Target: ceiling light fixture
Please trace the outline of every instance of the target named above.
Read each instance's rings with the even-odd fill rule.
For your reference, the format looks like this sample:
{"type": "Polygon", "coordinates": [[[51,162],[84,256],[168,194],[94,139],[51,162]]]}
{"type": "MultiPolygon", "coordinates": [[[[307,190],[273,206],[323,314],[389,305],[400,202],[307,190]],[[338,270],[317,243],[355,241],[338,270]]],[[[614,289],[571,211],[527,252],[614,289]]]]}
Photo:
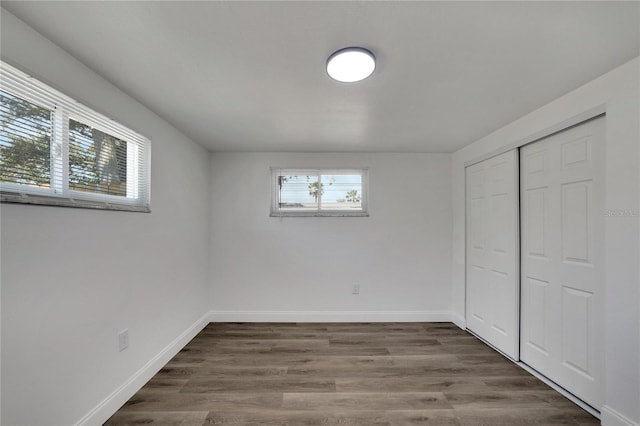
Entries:
{"type": "Polygon", "coordinates": [[[372,52],[366,49],[358,47],[346,47],[335,52],[327,59],[327,72],[331,78],[341,82],[355,82],[360,81],[370,76],[375,71],[375,57],[372,52]]]}

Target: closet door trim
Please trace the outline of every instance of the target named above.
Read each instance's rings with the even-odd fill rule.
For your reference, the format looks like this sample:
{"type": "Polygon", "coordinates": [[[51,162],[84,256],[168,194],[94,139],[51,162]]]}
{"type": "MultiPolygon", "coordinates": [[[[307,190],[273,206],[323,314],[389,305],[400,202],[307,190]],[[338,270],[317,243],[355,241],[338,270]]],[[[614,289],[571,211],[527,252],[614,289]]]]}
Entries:
{"type": "Polygon", "coordinates": [[[579,114],[568,118],[542,130],[536,132],[526,137],[486,153],[464,163],[465,168],[488,159],[539,140],[581,124],[585,122],[606,114],[606,104],[600,104],[579,114]]]}

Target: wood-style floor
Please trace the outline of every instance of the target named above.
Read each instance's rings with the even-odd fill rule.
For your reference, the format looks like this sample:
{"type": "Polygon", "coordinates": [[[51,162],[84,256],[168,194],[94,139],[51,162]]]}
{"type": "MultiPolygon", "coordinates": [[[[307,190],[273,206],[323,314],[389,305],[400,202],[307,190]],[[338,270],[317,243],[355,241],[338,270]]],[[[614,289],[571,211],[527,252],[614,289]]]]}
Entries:
{"type": "Polygon", "coordinates": [[[215,324],[211,323],[108,421],[108,425],[141,424],[186,425],[488,425],[598,425],[598,420],[469,334],[449,323],[287,324],[243,323],[215,324]]]}

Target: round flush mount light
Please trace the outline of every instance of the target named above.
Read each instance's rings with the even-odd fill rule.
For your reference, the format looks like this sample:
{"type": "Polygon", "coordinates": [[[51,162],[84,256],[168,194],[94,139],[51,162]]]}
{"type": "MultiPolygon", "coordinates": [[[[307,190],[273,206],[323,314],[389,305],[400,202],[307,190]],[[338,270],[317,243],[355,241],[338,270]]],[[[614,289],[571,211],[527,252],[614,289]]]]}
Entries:
{"type": "Polygon", "coordinates": [[[327,73],[334,79],[341,82],[356,82],[364,79],[370,76],[375,69],[375,57],[372,52],[366,49],[358,47],[348,47],[335,52],[327,59],[327,73]]]}

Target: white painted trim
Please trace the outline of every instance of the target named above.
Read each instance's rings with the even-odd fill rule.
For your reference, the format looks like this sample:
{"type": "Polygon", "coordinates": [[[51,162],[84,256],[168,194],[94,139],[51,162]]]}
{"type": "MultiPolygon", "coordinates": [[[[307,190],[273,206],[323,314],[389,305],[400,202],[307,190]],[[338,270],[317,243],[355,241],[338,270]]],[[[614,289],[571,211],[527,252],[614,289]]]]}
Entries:
{"type": "Polygon", "coordinates": [[[452,322],[452,313],[449,311],[210,311],[210,322],[452,322]]]}
{"type": "Polygon", "coordinates": [[[601,424],[604,426],[640,426],[640,424],[634,422],[607,405],[602,407],[601,416],[601,424]]]}
{"type": "Polygon", "coordinates": [[[135,373],[124,383],[115,390],[77,422],[76,425],[101,425],[105,422],[142,387],[172,358],[209,323],[210,313],[207,312],[135,373]]]}
{"type": "Polygon", "coordinates": [[[506,145],[495,150],[489,152],[464,163],[465,168],[485,160],[536,141],[550,136],[587,121],[606,114],[606,104],[600,104],[581,113],[561,121],[551,126],[512,143],[506,145]]]}

